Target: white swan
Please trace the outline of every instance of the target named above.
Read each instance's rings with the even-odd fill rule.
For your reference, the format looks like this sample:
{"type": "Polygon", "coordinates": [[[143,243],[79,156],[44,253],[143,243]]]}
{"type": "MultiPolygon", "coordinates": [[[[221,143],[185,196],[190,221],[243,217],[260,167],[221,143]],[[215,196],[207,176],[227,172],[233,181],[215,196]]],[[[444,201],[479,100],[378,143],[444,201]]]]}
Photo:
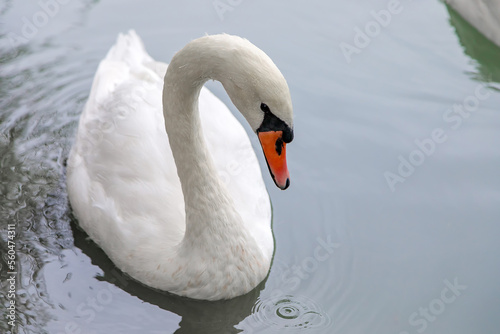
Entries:
{"type": "Polygon", "coordinates": [[[500,46],[500,0],[445,0],[448,4],[458,12],[465,19],[489,39],[499,46],[500,46]]]}
{"type": "Polygon", "coordinates": [[[155,61],[147,54],[139,37],[133,31],[121,36],[98,68],[86,106],[81,116],[76,138],[68,159],[67,188],[72,209],[81,226],[121,270],[146,285],[191,298],[213,300],[230,298],[247,293],[266,277],[275,247],[271,229],[271,207],[256,157],[244,129],[225,106],[202,85],[209,79],[220,80],[233,102],[259,137],[271,173],[278,187],[285,189],[289,184],[284,145],[293,139],[292,105],[288,87],[284,77],[266,54],[245,39],[224,34],[204,37],[192,41],[174,56],[169,66],[155,61]]]}

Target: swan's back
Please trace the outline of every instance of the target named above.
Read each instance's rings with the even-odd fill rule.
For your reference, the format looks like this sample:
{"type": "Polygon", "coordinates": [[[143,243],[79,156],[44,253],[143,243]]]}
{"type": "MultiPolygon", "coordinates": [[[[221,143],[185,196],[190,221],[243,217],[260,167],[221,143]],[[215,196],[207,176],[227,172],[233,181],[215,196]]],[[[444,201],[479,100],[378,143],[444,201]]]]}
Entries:
{"type": "MultiPolygon", "coordinates": [[[[75,142],[68,161],[67,182],[71,205],[80,224],[120,268],[133,276],[133,272],[151,269],[162,257],[172,253],[184,236],[185,226],[184,202],[175,164],[165,130],[161,94],[167,65],[153,60],[146,52],[141,40],[133,31],[121,36],[100,64],[94,79],[90,95],[81,117],[75,142]]],[[[272,253],[273,243],[270,231],[270,203],[262,178],[259,165],[247,135],[241,125],[228,110],[226,106],[206,89],[201,90],[199,108],[204,134],[220,175],[233,197],[236,208],[265,254],[272,253]]]]}

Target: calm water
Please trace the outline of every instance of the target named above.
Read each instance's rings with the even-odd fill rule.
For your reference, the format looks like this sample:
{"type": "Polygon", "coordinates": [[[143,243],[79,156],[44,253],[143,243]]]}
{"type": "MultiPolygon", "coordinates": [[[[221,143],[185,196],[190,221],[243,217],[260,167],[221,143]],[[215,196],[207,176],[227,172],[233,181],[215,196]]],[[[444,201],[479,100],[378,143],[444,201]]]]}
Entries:
{"type": "MultiPolygon", "coordinates": [[[[1,0],[0,5],[0,139],[2,291],[0,299],[7,306],[7,223],[16,225],[18,311],[15,327],[22,333],[235,333],[287,333],[291,332],[411,334],[416,333],[498,333],[500,329],[500,244],[497,239],[500,232],[500,49],[489,42],[437,0],[404,1],[392,8],[386,0],[328,1],[179,1],[67,0],[35,2],[1,0]],[[245,36],[268,53],[288,79],[294,103],[296,137],[288,152],[293,185],[285,193],[278,190],[266,172],[265,179],[273,202],[276,249],[274,263],[268,279],[249,295],[220,303],[197,302],[152,290],[126,278],[77,226],[69,211],[64,182],[64,165],[95,69],[118,34],[133,27],[142,37],[152,57],[166,62],[187,42],[206,33],[225,32],[245,36]],[[382,25],[376,22],[372,12],[376,12],[382,25]],[[369,36],[358,33],[368,28],[369,36]]],[[[219,83],[207,84],[227,105],[231,103],[219,83]]],[[[0,328],[6,334],[10,329],[3,313],[0,328]]],[[[267,169],[260,154],[261,167],[267,169]]]]}

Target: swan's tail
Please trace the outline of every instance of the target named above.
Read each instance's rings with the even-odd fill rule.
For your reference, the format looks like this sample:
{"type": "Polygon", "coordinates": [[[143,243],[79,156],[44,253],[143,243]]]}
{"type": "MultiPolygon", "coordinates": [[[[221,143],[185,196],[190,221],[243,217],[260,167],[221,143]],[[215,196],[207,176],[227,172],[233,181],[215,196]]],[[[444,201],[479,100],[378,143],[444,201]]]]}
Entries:
{"type": "Polygon", "coordinates": [[[130,30],[129,32],[124,34],[120,33],[115,44],[109,51],[105,59],[112,61],[117,61],[126,63],[129,67],[133,67],[133,66],[138,64],[142,64],[153,61],[147,52],[141,39],[134,30],[130,30]]]}
{"type": "Polygon", "coordinates": [[[95,76],[86,109],[90,109],[89,113],[92,113],[94,109],[98,109],[100,104],[112,95],[116,88],[129,79],[130,74],[144,71],[145,65],[154,61],[147,52],[142,41],[135,31],[131,30],[125,34],[119,34],[117,41],[108,52],[106,57],[101,62],[95,76]]]}

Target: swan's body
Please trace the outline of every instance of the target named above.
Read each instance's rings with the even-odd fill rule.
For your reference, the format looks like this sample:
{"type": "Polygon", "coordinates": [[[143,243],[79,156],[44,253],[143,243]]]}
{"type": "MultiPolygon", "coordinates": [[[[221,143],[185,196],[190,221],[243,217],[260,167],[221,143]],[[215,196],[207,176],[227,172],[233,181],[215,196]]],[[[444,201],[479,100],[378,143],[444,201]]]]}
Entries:
{"type": "Polygon", "coordinates": [[[446,2],[458,12],[464,18],[489,39],[499,46],[500,46],[500,0],[446,0],[446,2]]]}
{"type": "Polygon", "coordinates": [[[80,225],[120,269],[146,285],[193,298],[214,300],[234,297],[248,292],[264,279],[269,269],[274,249],[271,227],[271,208],[257,159],[244,129],[225,106],[202,85],[207,79],[220,80],[236,105],[256,132],[265,117],[261,111],[251,110],[245,103],[254,104],[245,94],[252,93],[280,110],[280,119],[291,129],[291,105],[285,80],[265,54],[246,40],[228,35],[207,36],[191,42],[173,58],[168,71],[166,64],[155,62],[146,52],[138,36],[132,32],[121,37],[99,66],[87,104],[81,117],[75,143],[68,159],[67,179],[70,202],[80,225]],[[262,72],[246,79],[254,84],[239,82],[239,76],[248,76],[256,65],[272,78],[260,78],[262,72]],[[267,85],[265,93],[258,87],[239,87],[242,85],[267,85]]]}

